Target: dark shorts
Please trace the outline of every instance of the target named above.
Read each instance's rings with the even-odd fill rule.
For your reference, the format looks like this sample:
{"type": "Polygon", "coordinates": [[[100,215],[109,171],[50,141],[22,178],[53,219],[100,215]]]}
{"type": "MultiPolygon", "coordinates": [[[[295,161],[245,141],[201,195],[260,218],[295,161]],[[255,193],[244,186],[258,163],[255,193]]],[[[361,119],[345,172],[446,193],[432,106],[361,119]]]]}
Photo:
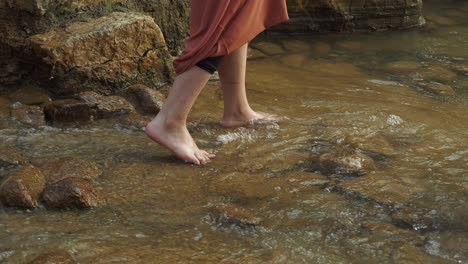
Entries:
{"type": "Polygon", "coordinates": [[[203,60],[197,63],[196,66],[197,66],[206,71],[212,74],[216,71],[223,57],[224,56],[220,56],[218,57],[210,57],[203,60]]]}

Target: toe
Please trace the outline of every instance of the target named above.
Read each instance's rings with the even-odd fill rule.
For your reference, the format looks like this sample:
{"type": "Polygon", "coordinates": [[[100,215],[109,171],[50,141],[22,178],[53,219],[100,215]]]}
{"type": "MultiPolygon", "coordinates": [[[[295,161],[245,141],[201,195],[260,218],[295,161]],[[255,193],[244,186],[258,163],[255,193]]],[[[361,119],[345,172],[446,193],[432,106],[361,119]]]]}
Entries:
{"type": "Polygon", "coordinates": [[[188,162],[192,163],[196,165],[200,165],[201,163],[200,159],[194,154],[194,155],[187,156],[184,160],[187,162],[188,162]]]}
{"type": "Polygon", "coordinates": [[[207,162],[207,160],[201,152],[197,152],[196,154],[195,152],[195,155],[201,164],[206,164],[207,162]]]}
{"type": "Polygon", "coordinates": [[[215,158],[217,156],[215,154],[209,153],[206,151],[202,151],[205,156],[209,159],[215,158]]]}

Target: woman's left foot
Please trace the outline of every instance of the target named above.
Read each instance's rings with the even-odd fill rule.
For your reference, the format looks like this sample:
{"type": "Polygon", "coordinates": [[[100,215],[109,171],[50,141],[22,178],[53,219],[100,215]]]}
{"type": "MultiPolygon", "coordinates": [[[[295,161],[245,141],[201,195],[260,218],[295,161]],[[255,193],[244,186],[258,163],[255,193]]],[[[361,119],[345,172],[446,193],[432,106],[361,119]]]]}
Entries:
{"type": "Polygon", "coordinates": [[[264,123],[269,123],[279,121],[281,118],[278,116],[266,113],[260,112],[255,112],[253,111],[248,114],[242,115],[235,115],[227,117],[224,117],[222,121],[220,121],[221,126],[225,127],[226,128],[233,128],[246,126],[255,124],[264,123]]]}

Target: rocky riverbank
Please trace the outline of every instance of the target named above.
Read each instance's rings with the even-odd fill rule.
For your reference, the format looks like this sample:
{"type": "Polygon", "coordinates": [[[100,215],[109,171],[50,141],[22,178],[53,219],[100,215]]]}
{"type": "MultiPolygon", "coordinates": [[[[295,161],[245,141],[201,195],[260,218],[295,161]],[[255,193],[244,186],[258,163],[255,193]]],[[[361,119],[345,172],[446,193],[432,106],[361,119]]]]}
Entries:
{"type": "MultiPolygon", "coordinates": [[[[110,94],[127,89],[130,84],[140,83],[157,88],[171,82],[174,76],[172,65],[172,56],[176,56],[183,47],[183,40],[188,35],[190,6],[189,0],[139,1],[132,0],[28,1],[13,0],[0,2],[0,32],[5,32],[0,42],[0,85],[14,89],[18,83],[29,83],[46,89],[57,96],[69,96],[85,90],[91,90],[105,94],[110,94]]],[[[353,1],[349,0],[333,1],[310,1],[288,0],[288,6],[292,20],[269,31],[291,34],[298,33],[338,31],[369,31],[418,27],[424,24],[421,0],[403,1],[394,1],[391,5],[382,0],[353,1]]]]}

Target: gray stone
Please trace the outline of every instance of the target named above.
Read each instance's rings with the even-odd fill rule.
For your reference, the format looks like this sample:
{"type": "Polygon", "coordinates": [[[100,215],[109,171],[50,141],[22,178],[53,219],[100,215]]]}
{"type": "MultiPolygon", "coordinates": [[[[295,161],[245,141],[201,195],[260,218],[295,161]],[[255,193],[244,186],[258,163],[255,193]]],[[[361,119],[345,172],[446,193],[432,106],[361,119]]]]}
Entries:
{"type": "Polygon", "coordinates": [[[104,96],[92,91],[88,91],[80,93],[80,99],[87,103],[93,115],[94,119],[108,118],[130,113],[135,111],[132,105],[125,98],[118,96],[104,96]]]}

